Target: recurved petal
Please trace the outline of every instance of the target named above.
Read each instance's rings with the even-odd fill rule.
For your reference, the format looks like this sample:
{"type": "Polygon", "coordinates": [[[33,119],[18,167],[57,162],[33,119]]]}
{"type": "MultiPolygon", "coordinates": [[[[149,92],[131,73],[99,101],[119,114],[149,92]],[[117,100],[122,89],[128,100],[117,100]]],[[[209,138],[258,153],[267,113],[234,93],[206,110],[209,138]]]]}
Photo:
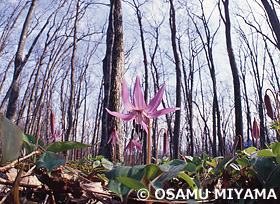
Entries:
{"type": "Polygon", "coordinates": [[[133,143],[136,148],[140,151],[142,151],[142,145],[140,144],[135,140],[133,140],[133,143]]]}
{"type": "Polygon", "coordinates": [[[118,135],[122,136],[123,138],[123,135],[116,131],[116,138],[118,143],[119,141],[119,136],[118,135]]]}
{"type": "Polygon", "coordinates": [[[123,103],[125,110],[130,111],[134,109],[134,106],[131,104],[129,96],[129,93],[126,81],[127,80],[123,79],[122,90],[122,95],[123,103]]]}
{"type": "Polygon", "coordinates": [[[164,91],[165,89],[165,84],[164,84],[157,93],[154,97],[146,107],[144,110],[145,111],[150,112],[155,111],[160,104],[162,100],[164,91]]]}
{"type": "Polygon", "coordinates": [[[147,117],[151,119],[162,115],[165,114],[179,110],[181,109],[179,108],[175,107],[177,108],[168,108],[162,109],[158,111],[148,112],[144,112],[144,113],[146,116],[147,117]]]}
{"type": "Polygon", "coordinates": [[[114,135],[114,131],[113,131],[110,136],[109,140],[108,140],[107,144],[109,144],[112,139],[114,135]]]}
{"type": "Polygon", "coordinates": [[[114,116],[122,119],[126,121],[130,121],[134,119],[134,114],[131,113],[125,114],[120,113],[111,111],[106,108],[106,111],[110,114],[114,116]]]}
{"type": "Polygon", "coordinates": [[[140,80],[140,79],[137,75],[134,88],[133,97],[133,104],[135,108],[135,109],[142,110],[146,107],[146,102],[145,104],[144,95],[141,87],[140,80]]]}
{"type": "Polygon", "coordinates": [[[124,150],[124,153],[128,148],[130,154],[131,152],[132,154],[133,148],[133,144],[131,139],[130,141],[127,145],[124,150]]]}
{"type": "Polygon", "coordinates": [[[146,132],[147,134],[148,132],[148,126],[147,122],[142,121],[141,124],[141,125],[144,129],[146,132]]]}
{"type": "Polygon", "coordinates": [[[128,145],[124,148],[124,154],[128,148],[129,150],[130,145],[131,146],[129,141],[128,145]]]}

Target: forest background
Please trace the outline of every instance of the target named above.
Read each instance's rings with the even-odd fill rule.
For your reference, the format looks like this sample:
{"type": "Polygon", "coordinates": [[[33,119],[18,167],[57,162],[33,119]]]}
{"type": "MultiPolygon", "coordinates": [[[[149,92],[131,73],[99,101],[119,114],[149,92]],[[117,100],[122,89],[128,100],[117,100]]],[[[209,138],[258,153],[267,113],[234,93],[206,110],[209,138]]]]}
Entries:
{"type": "MultiPolygon", "coordinates": [[[[159,0],[113,0],[109,1],[87,0],[55,0],[47,1],[1,0],[0,9],[0,112],[15,123],[26,133],[42,138],[47,143],[51,143],[51,114],[45,110],[50,107],[55,114],[56,131],[63,133],[59,139],[65,141],[77,141],[89,144],[97,144],[89,149],[69,152],[69,158],[80,158],[88,154],[96,155],[102,154],[111,159],[113,146],[107,143],[110,135],[114,128],[128,138],[133,132],[133,123],[124,122],[108,114],[104,108],[124,113],[121,96],[123,76],[126,80],[132,97],[136,76],[140,77],[146,102],[148,103],[162,85],[166,83],[166,88],[160,108],[180,106],[181,110],[152,120],[153,154],[155,156],[156,139],[159,134],[159,145],[162,146],[163,138],[159,132],[161,128],[166,128],[169,136],[169,155],[173,158],[178,158],[179,154],[190,155],[199,155],[203,152],[212,155],[228,155],[232,153],[240,135],[243,140],[243,145],[239,138],[238,148],[242,148],[247,141],[252,141],[252,125],[255,118],[260,128],[260,148],[277,140],[277,133],[271,130],[269,126],[272,121],[267,118],[263,99],[266,89],[270,88],[275,94],[279,92],[279,73],[280,25],[278,17],[280,2],[275,0],[194,0],[190,1],[180,0],[163,1],[159,0]]],[[[119,160],[123,160],[123,146],[129,142],[120,135],[120,143],[117,147],[119,160]]],[[[142,163],[145,152],[134,152],[135,163],[142,163]]],[[[145,133],[140,143],[145,144],[145,133]]]]}

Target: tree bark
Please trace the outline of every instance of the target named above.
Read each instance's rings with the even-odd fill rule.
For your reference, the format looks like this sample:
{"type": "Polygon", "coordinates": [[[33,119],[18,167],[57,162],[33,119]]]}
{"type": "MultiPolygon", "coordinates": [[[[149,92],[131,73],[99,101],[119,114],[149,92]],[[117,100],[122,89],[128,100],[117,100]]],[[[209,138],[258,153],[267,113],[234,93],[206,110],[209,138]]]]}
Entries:
{"type": "MultiPolygon", "coordinates": [[[[103,61],[104,83],[104,101],[102,121],[102,135],[100,149],[99,153],[109,158],[113,158],[112,152],[113,148],[111,145],[106,145],[108,141],[109,137],[115,126],[118,132],[122,132],[122,121],[118,118],[112,116],[108,114],[105,108],[107,108],[113,111],[121,112],[121,99],[122,83],[124,72],[124,56],[123,37],[122,14],[122,9],[121,0],[110,0],[110,12],[108,29],[107,34],[107,47],[105,59],[103,61]]],[[[117,151],[117,158],[121,161],[123,160],[123,156],[122,137],[119,137],[119,143],[116,147],[117,151]]]]}
{"type": "Polygon", "coordinates": [[[70,77],[70,97],[68,102],[69,102],[67,114],[67,120],[68,124],[67,129],[65,136],[65,141],[69,141],[71,139],[70,136],[72,136],[74,126],[74,122],[75,116],[73,120],[73,112],[75,100],[75,65],[77,46],[77,33],[79,16],[80,4],[80,0],[78,0],[77,3],[76,7],[76,11],[74,25],[73,47],[73,49],[71,58],[70,77]]]}
{"type": "MultiPolygon", "coordinates": [[[[181,107],[181,65],[177,48],[176,37],[176,32],[175,13],[175,9],[173,4],[173,0],[170,0],[170,15],[169,24],[170,22],[171,35],[172,47],[175,61],[176,71],[176,107],[182,108],[181,107]]],[[[179,110],[175,112],[175,117],[174,136],[174,141],[173,139],[174,145],[174,153],[173,157],[176,159],[180,158],[179,157],[179,151],[180,145],[179,147],[180,128],[180,124],[181,110],[179,110]]]]}
{"type": "Polygon", "coordinates": [[[20,89],[19,85],[21,72],[24,65],[23,56],[24,48],[27,37],[28,29],[33,13],[34,13],[36,4],[38,0],[33,0],[30,7],[26,18],[24,23],[19,42],[17,52],[16,51],[15,63],[14,74],[12,83],[11,87],[11,91],[9,96],[9,100],[6,115],[6,117],[11,120],[14,121],[16,113],[18,97],[19,97],[19,93],[20,89]]]}
{"type": "MultiPolygon", "coordinates": [[[[225,17],[221,16],[225,25],[226,45],[232,74],[233,78],[234,92],[235,112],[235,133],[237,136],[240,135],[243,142],[243,129],[242,110],[241,95],[239,77],[238,71],[232,46],[231,37],[231,26],[229,12],[229,0],[222,0],[224,7],[224,13],[225,17]]],[[[241,142],[239,142],[237,148],[237,149],[241,149],[241,142]]]]}

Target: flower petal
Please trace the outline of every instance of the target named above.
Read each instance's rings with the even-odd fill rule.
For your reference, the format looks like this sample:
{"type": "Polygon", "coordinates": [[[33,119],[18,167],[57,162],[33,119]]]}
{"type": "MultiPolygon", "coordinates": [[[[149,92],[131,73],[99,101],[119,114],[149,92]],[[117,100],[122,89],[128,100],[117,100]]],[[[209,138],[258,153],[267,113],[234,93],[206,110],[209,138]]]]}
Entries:
{"type": "Polygon", "coordinates": [[[141,124],[142,128],[143,127],[147,134],[148,134],[148,126],[147,121],[142,121],[141,124]]]}
{"type": "Polygon", "coordinates": [[[108,141],[107,143],[108,145],[114,136],[112,135],[114,135],[114,131],[113,131],[110,136],[109,140],[108,141]]]}
{"type": "Polygon", "coordinates": [[[140,151],[142,151],[142,145],[140,144],[135,140],[133,140],[133,145],[140,151]]]}
{"type": "Polygon", "coordinates": [[[154,97],[146,107],[146,108],[143,110],[147,112],[151,112],[155,111],[160,104],[162,100],[164,91],[165,89],[165,84],[164,84],[157,93],[154,97]]]}
{"type": "Polygon", "coordinates": [[[126,81],[127,80],[123,79],[122,90],[122,97],[123,103],[125,110],[130,111],[134,109],[134,107],[131,103],[129,97],[129,93],[126,81]]]}
{"type": "Polygon", "coordinates": [[[129,150],[129,154],[132,153],[133,149],[133,144],[131,138],[129,142],[127,145],[124,150],[124,152],[128,149],[129,150]]]}
{"type": "Polygon", "coordinates": [[[151,119],[159,116],[165,114],[179,110],[181,109],[179,108],[175,107],[177,108],[168,108],[162,109],[158,111],[148,112],[144,112],[144,113],[146,116],[147,117],[151,119]]]}
{"type": "Polygon", "coordinates": [[[127,146],[124,148],[124,152],[126,152],[126,151],[130,146],[130,141],[127,146]]]}
{"type": "Polygon", "coordinates": [[[146,107],[146,102],[145,104],[144,96],[140,83],[140,79],[137,75],[134,88],[133,97],[133,104],[135,108],[135,109],[142,110],[146,107]]]}
{"type": "Polygon", "coordinates": [[[116,131],[116,138],[118,143],[119,141],[119,136],[118,135],[122,136],[123,138],[123,135],[116,131]]]}
{"type": "Polygon", "coordinates": [[[106,108],[105,108],[108,113],[114,116],[122,119],[126,121],[130,121],[134,119],[134,114],[131,113],[125,114],[120,113],[111,111],[106,108]]]}

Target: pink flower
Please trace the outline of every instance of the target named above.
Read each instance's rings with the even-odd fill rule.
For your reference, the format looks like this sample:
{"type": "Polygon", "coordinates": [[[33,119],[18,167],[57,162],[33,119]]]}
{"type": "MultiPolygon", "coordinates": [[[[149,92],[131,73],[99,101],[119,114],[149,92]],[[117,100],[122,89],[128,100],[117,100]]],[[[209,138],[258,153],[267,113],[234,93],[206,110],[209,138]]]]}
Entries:
{"type": "Polygon", "coordinates": [[[140,151],[142,151],[142,147],[141,144],[138,143],[137,140],[133,139],[130,139],[130,141],[126,147],[125,146],[124,152],[128,149],[130,153],[131,154],[133,150],[134,146],[140,151]]]}
{"type": "Polygon", "coordinates": [[[64,135],[66,131],[64,132],[61,131],[61,130],[57,133],[55,129],[55,116],[53,112],[51,110],[51,127],[52,137],[51,137],[53,140],[53,142],[57,142],[59,138],[60,137],[64,135]]]}
{"type": "Polygon", "coordinates": [[[53,142],[58,142],[60,137],[64,135],[66,132],[67,131],[62,132],[61,130],[57,133],[55,130],[55,134],[51,137],[53,138],[53,142]]]}
{"type": "Polygon", "coordinates": [[[257,140],[259,137],[260,139],[260,131],[255,118],[254,119],[253,123],[252,136],[257,140]]]}
{"type": "Polygon", "coordinates": [[[116,142],[120,142],[119,141],[118,135],[122,135],[120,133],[116,131],[116,127],[114,127],[114,129],[110,136],[110,137],[107,144],[111,141],[111,142],[114,146],[116,143],[116,142]]]}
{"type": "Polygon", "coordinates": [[[181,109],[179,108],[168,108],[162,109],[158,111],[156,110],[160,104],[162,100],[165,87],[165,84],[163,85],[148,105],[146,105],[143,92],[141,88],[140,81],[139,77],[137,75],[134,87],[133,96],[133,104],[130,102],[129,97],[129,93],[127,85],[125,79],[123,79],[122,96],[124,107],[129,113],[125,114],[120,113],[111,111],[106,108],[107,112],[112,115],[116,117],[120,118],[126,121],[130,121],[135,120],[136,124],[140,125],[144,128],[147,133],[148,131],[147,118],[151,119],[159,116],[165,114],[181,109]]]}

